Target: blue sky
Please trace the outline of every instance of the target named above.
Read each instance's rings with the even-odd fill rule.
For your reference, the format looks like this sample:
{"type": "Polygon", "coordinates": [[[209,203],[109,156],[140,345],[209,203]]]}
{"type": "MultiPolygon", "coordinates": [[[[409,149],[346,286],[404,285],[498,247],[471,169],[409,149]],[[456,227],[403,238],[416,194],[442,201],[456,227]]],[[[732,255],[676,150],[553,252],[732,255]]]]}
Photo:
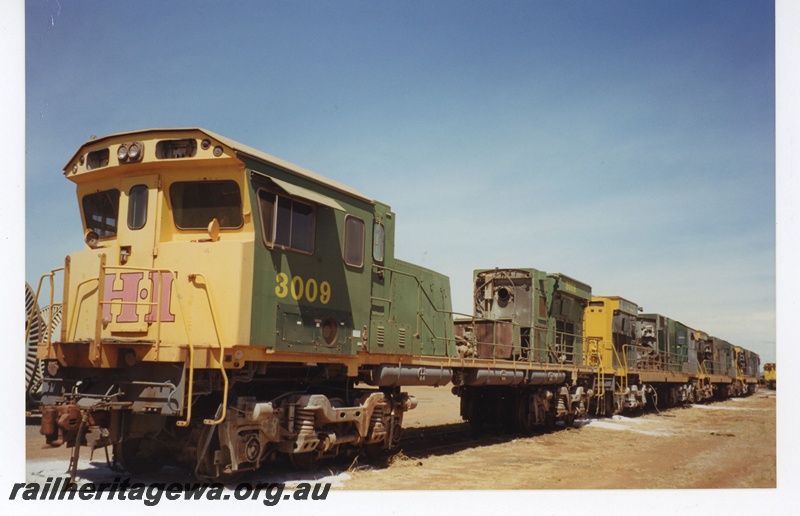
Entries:
{"type": "Polygon", "coordinates": [[[530,267],[567,274],[591,285],[595,294],[623,296],[645,307],[761,353],[763,363],[775,358],[775,16],[772,2],[760,1],[515,1],[357,2],[353,1],[157,2],[30,0],[25,5],[26,280],[32,283],[81,246],[82,234],[73,185],[60,174],[65,163],[89,136],[153,127],[201,126],[327,176],[392,206],[398,215],[396,255],[450,276],[455,310],[471,312],[471,270],[489,267],[530,267]]]}

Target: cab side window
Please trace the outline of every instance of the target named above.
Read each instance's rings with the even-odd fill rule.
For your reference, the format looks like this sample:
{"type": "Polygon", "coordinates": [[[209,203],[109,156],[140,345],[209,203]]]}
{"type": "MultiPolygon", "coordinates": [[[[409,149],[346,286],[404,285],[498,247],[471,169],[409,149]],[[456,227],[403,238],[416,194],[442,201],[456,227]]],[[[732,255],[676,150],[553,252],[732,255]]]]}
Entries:
{"type": "Polygon", "coordinates": [[[385,254],[385,227],[379,222],[375,222],[373,229],[373,258],[376,262],[383,263],[385,254]]]}
{"type": "Polygon", "coordinates": [[[263,240],[268,247],[276,247],[308,254],[312,254],[314,249],[314,233],[315,211],[313,206],[295,199],[274,193],[263,189],[258,189],[258,198],[263,240]]]}
{"type": "Polygon", "coordinates": [[[364,263],[365,226],[364,221],[348,214],[345,218],[344,258],[346,264],[353,267],[363,267],[364,263]]]}

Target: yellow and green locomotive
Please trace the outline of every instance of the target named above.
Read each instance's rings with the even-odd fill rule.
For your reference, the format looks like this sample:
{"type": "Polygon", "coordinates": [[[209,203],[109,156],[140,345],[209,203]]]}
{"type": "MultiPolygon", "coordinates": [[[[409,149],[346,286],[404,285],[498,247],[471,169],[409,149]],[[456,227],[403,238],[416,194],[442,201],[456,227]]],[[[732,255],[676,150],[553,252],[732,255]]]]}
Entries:
{"type": "Polygon", "coordinates": [[[448,278],[394,258],[394,215],[387,206],[369,199],[350,188],[200,128],[133,132],[94,139],[82,145],[65,167],[65,177],[75,183],[85,234],[85,249],[72,253],[51,276],[63,281],[62,322],[40,346],[38,356],[44,363],[41,430],[50,444],[113,446],[117,460],[129,471],[153,470],[170,461],[192,464],[198,476],[216,477],[254,469],[282,452],[303,466],[344,446],[372,449],[388,447],[399,438],[403,412],[414,407],[415,401],[399,391],[400,384],[447,384],[453,372],[442,365],[457,354],[452,333],[448,278]],[[424,361],[406,365],[406,357],[425,355],[435,360],[428,369],[424,361]],[[374,388],[357,388],[357,383],[370,383],[374,388]]]}
{"type": "Polygon", "coordinates": [[[479,270],[474,273],[474,313],[472,318],[462,318],[455,321],[456,334],[462,356],[492,361],[505,367],[512,365],[514,370],[467,369],[454,377],[454,391],[460,398],[462,418],[477,427],[489,424],[499,425],[505,428],[526,431],[538,426],[553,428],[559,420],[570,426],[575,418],[586,414],[593,394],[591,378],[595,367],[587,360],[583,344],[583,312],[591,293],[591,287],[565,275],[532,269],[497,269],[479,270]]]}

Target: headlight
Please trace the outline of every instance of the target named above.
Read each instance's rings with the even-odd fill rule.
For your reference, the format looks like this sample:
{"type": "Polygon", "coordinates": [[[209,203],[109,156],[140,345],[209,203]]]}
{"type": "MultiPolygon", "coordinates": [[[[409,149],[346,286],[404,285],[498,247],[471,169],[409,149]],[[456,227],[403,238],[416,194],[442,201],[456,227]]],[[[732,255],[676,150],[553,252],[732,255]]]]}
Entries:
{"type": "Polygon", "coordinates": [[[96,248],[99,243],[99,235],[95,231],[91,229],[87,229],[85,232],[85,241],[90,248],[96,248]]]}
{"type": "Polygon", "coordinates": [[[139,159],[141,150],[138,144],[138,143],[135,142],[131,144],[130,145],[128,149],[128,154],[129,158],[133,161],[135,161],[139,159]]]}
{"type": "Polygon", "coordinates": [[[137,141],[135,142],[127,142],[120,145],[117,152],[117,156],[120,163],[131,163],[141,161],[143,157],[144,147],[143,142],[137,141]]]}

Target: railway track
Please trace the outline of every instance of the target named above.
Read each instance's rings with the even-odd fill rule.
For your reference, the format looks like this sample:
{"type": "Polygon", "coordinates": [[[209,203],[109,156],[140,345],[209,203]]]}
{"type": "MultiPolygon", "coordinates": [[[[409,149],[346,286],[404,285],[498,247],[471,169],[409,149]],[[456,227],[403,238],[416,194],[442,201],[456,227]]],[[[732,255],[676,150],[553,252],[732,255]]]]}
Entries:
{"type": "MultiPolygon", "coordinates": [[[[533,437],[547,433],[544,429],[531,433],[509,432],[499,431],[495,428],[483,429],[475,429],[467,422],[434,426],[409,428],[405,430],[397,450],[390,455],[403,455],[410,458],[421,458],[433,454],[442,455],[454,453],[467,449],[491,446],[512,441],[519,438],[533,437]]],[[[560,431],[565,429],[559,425],[555,431],[560,431]]]]}

